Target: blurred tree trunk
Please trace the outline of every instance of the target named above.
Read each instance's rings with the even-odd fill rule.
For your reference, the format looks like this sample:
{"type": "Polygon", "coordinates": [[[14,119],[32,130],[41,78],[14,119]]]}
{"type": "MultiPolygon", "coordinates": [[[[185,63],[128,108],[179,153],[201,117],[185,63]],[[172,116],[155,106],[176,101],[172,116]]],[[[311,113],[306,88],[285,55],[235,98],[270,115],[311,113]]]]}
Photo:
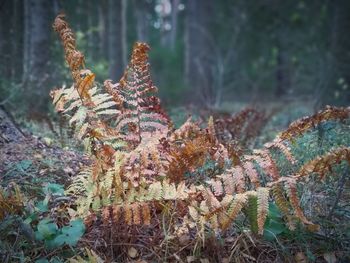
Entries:
{"type": "Polygon", "coordinates": [[[149,24],[147,15],[150,8],[150,4],[146,1],[142,1],[134,0],[133,5],[135,11],[136,25],[137,41],[145,42],[148,43],[149,39],[149,29],[150,25],[149,24]]]}
{"type": "Polygon", "coordinates": [[[125,8],[126,0],[109,0],[108,3],[108,49],[109,71],[109,76],[113,81],[118,81],[122,75],[124,68],[124,54],[126,47],[124,47],[126,40],[125,29],[123,30],[126,21],[123,21],[123,17],[127,16],[122,14],[125,12],[125,8]]]}
{"type": "Polygon", "coordinates": [[[1,80],[4,81],[4,80],[9,81],[11,80],[11,75],[12,71],[11,64],[11,53],[13,50],[11,40],[13,33],[12,23],[11,18],[13,15],[13,7],[14,1],[4,1],[0,3],[0,61],[1,63],[0,68],[1,80]]]}
{"type": "Polygon", "coordinates": [[[20,54],[19,53],[20,48],[21,44],[21,39],[22,33],[21,35],[22,30],[20,22],[22,4],[20,0],[13,0],[13,10],[11,20],[12,27],[11,32],[11,39],[10,41],[12,46],[11,47],[11,80],[13,83],[18,82],[20,81],[21,73],[21,63],[22,63],[20,54]]]}
{"type": "Polygon", "coordinates": [[[325,52],[325,64],[327,67],[324,75],[324,80],[320,86],[320,88],[314,96],[317,97],[314,108],[317,110],[324,107],[324,105],[333,104],[335,100],[339,103],[347,105],[350,103],[350,95],[349,88],[343,89],[343,85],[350,86],[350,68],[349,66],[350,56],[349,52],[350,48],[350,41],[347,33],[350,25],[350,15],[348,11],[350,7],[350,2],[346,0],[335,0],[328,3],[329,20],[328,35],[327,33],[328,41],[327,49],[325,52]]]}
{"type": "Polygon", "coordinates": [[[24,10],[23,14],[24,20],[23,44],[23,64],[22,62],[23,67],[22,72],[23,70],[22,78],[22,82],[24,86],[26,82],[27,82],[29,78],[28,74],[29,68],[29,61],[30,43],[29,38],[30,40],[30,31],[31,15],[31,11],[30,2],[28,1],[24,1],[23,6],[24,4],[24,10]]]}
{"type": "Polygon", "coordinates": [[[99,6],[103,3],[99,1],[88,0],[90,1],[87,1],[87,21],[88,27],[87,31],[88,37],[87,36],[88,43],[87,47],[88,53],[90,58],[94,61],[98,60],[100,58],[99,45],[98,40],[100,37],[99,32],[98,32],[100,24],[99,13],[99,6]]]}
{"type": "Polygon", "coordinates": [[[29,78],[28,74],[29,64],[29,57],[30,43],[29,41],[30,37],[30,33],[31,13],[30,2],[28,1],[24,1],[24,9],[23,16],[24,20],[23,45],[23,67],[22,82],[24,86],[26,82],[27,82],[29,78]]]}
{"type": "Polygon", "coordinates": [[[29,105],[31,110],[40,112],[41,111],[46,111],[49,97],[49,91],[51,88],[49,84],[50,73],[49,69],[50,59],[50,46],[51,20],[50,18],[52,14],[51,10],[52,6],[50,2],[46,0],[28,0],[30,5],[29,32],[29,48],[28,59],[29,63],[28,74],[29,79],[26,88],[30,90],[28,99],[29,105]]]}
{"type": "Polygon", "coordinates": [[[284,96],[290,88],[289,74],[288,67],[288,60],[287,53],[284,47],[280,44],[277,45],[276,72],[276,83],[275,96],[278,97],[284,96]]]}
{"type": "Polygon", "coordinates": [[[98,5],[98,14],[99,42],[99,56],[104,59],[108,59],[108,34],[107,36],[108,28],[108,15],[106,15],[108,12],[107,5],[107,1],[105,0],[101,0],[98,5]]]}
{"type": "Polygon", "coordinates": [[[331,61],[332,65],[331,72],[332,73],[327,92],[324,92],[323,105],[332,103],[332,99],[336,99],[340,103],[348,106],[350,102],[350,93],[349,89],[350,85],[350,68],[349,64],[350,58],[350,41],[348,32],[350,28],[350,2],[347,0],[336,0],[331,3],[332,25],[330,28],[330,43],[331,61]]]}
{"type": "Polygon", "coordinates": [[[211,35],[210,34],[209,22],[213,9],[213,1],[209,0],[192,0],[187,2],[186,7],[185,36],[185,77],[187,85],[190,87],[191,91],[195,91],[197,103],[204,103],[204,106],[211,107],[215,104],[215,97],[213,93],[212,80],[212,72],[209,55],[211,51],[210,42],[211,35]]]}
{"type": "Polygon", "coordinates": [[[181,0],[172,0],[171,3],[171,20],[170,43],[170,47],[172,51],[174,51],[176,42],[178,17],[178,8],[180,1],[181,0]]]}
{"type": "Polygon", "coordinates": [[[125,69],[128,63],[127,52],[127,0],[122,0],[122,12],[121,16],[122,20],[121,30],[122,42],[122,54],[123,70],[125,69]]]}
{"type": "Polygon", "coordinates": [[[94,26],[95,8],[94,4],[91,0],[87,0],[89,1],[86,1],[87,11],[86,9],[87,17],[87,27],[88,25],[87,32],[87,46],[88,56],[93,60],[97,59],[95,53],[96,51],[94,43],[95,43],[94,38],[94,26]]]}

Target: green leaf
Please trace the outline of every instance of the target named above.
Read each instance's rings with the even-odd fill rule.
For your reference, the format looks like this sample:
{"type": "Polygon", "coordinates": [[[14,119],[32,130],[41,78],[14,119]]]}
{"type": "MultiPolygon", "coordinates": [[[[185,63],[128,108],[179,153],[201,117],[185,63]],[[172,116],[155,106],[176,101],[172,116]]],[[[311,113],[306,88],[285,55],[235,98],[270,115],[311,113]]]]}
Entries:
{"type": "Polygon", "coordinates": [[[46,197],[43,201],[39,201],[36,205],[35,207],[39,210],[38,211],[43,213],[48,211],[48,201],[46,197]]]}
{"type": "Polygon", "coordinates": [[[19,170],[24,172],[26,170],[32,165],[32,161],[30,160],[22,160],[16,164],[16,168],[19,170]]]}
{"type": "Polygon", "coordinates": [[[60,196],[64,195],[64,189],[63,185],[54,183],[49,183],[45,186],[44,191],[44,193],[47,194],[60,195],[60,196]]]}
{"type": "Polygon", "coordinates": [[[49,263],[49,261],[45,258],[41,258],[37,260],[36,259],[35,263],[49,263]]]}
{"type": "Polygon", "coordinates": [[[279,209],[275,203],[271,202],[270,201],[269,206],[268,217],[272,219],[277,219],[282,218],[282,216],[279,209]]]}
{"type": "Polygon", "coordinates": [[[60,246],[64,244],[70,245],[71,246],[75,246],[84,233],[85,231],[85,226],[82,219],[78,219],[77,220],[71,221],[69,226],[66,226],[61,229],[61,234],[55,237],[54,241],[55,245],[60,246]]]}
{"type": "Polygon", "coordinates": [[[60,247],[60,246],[64,245],[67,240],[68,237],[65,235],[61,234],[57,236],[56,236],[53,241],[53,245],[56,247],[60,247]]]}
{"type": "Polygon", "coordinates": [[[56,234],[58,229],[56,224],[54,223],[49,219],[45,218],[46,219],[41,220],[38,225],[37,227],[38,231],[37,232],[45,239],[49,239],[56,234]]]}
{"type": "Polygon", "coordinates": [[[265,226],[263,236],[265,240],[267,240],[271,241],[275,239],[277,235],[278,235],[286,231],[287,231],[287,229],[282,221],[278,220],[277,221],[272,219],[271,218],[265,226]]]}

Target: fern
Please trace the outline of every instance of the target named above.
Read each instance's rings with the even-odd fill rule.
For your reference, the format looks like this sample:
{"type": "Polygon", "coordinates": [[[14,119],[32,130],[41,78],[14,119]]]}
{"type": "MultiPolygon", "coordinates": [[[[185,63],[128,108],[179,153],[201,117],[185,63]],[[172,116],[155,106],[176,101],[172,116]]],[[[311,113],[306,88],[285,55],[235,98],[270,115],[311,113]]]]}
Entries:
{"type": "Polygon", "coordinates": [[[61,14],[55,19],[54,28],[59,33],[64,46],[66,60],[70,68],[74,83],[73,87],[52,91],[53,101],[57,111],[66,115],[71,125],[75,127],[77,137],[86,141],[93,160],[92,165],[81,172],[68,189],[68,193],[77,197],[78,211],[82,216],[88,216],[91,211],[101,214],[105,228],[112,224],[141,225],[150,225],[153,218],[159,216],[162,208],[167,208],[167,214],[176,210],[179,203],[186,207],[181,218],[182,225],[177,226],[177,233],[183,233],[196,228],[198,237],[203,239],[204,231],[208,226],[216,231],[228,229],[242,210],[247,214],[254,232],[262,234],[268,211],[268,206],[271,195],[292,229],[295,219],[305,224],[312,224],[304,215],[299,203],[297,184],[312,173],[319,174],[321,179],[331,166],[343,160],[350,162],[350,148],[336,149],[303,165],[299,171],[294,171],[283,177],[271,152],[276,149],[283,154],[295,170],[297,163],[289,148],[290,141],[324,121],[331,120],[346,120],[349,116],[349,109],[329,107],[313,116],[295,122],[270,143],[265,144],[263,148],[246,155],[232,147],[232,143],[223,139],[222,134],[229,132],[233,136],[244,137],[243,141],[253,137],[259,130],[255,124],[261,127],[264,117],[256,111],[247,109],[230,120],[221,121],[210,118],[206,129],[188,119],[178,130],[173,130],[171,122],[160,106],[160,101],[155,95],[157,90],[151,80],[148,56],[149,46],[144,43],[135,43],[130,62],[119,82],[115,84],[106,80],[102,86],[94,82],[94,74],[84,66],[84,55],[76,49],[75,37],[61,14]],[[194,172],[205,165],[208,160],[213,162],[216,169],[213,174],[206,174],[204,180],[196,183],[186,179],[185,174],[194,172]]]}
{"type": "Polygon", "coordinates": [[[268,212],[269,191],[271,189],[261,187],[257,189],[257,220],[258,230],[259,234],[263,234],[264,225],[265,223],[268,212]]]}
{"type": "Polygon", "coordinates": [[[320,111],[317,113],[309,117],[305,117],[292,123],[287,130],[281,133],[280,138],[283,140],[291,140],[296,137],[304,133],[311,128],[316,126],[322,122],[330,120],[339,120],[341,121],[349,118],[349,108],[338,108],[330,106],[327,106],[325,110],[320,111]]]}
{"type": "Polygon", "coordinates": [[[12,183],[6,188],[4,188],[0,187],[0,220],[3,220],[7,215],[12,214],[21,214],[23,210],[24,204],[24,200],[18,185],[14,183],[12,183]]]}

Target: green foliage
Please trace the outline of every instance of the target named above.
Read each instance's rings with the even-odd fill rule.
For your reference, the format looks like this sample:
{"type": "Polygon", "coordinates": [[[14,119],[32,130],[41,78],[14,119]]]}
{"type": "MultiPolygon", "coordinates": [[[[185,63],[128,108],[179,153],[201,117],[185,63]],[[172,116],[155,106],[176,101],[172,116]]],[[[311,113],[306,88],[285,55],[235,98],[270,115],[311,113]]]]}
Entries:
{"type": "Polygon", "coordinates": [[[257,217],[258,219],[257,213],[258,205],[256,196],[250,196],[248,199],[248,204],[245,210],[244,211],[249,221],[250,228],[251,230],[254,234],[258,234],[258,230],[257,217]]]}
{"type": "Polygon", "coordinates": [[[85,231],[85,227],[83,221],[80,219],[72,220],[69,225],[61,228],[58,228],[57,224],[50,219],[46,218],[40,221],[37,226],[37,230],[35,232],[35,236],[38,241],[42,241],[47,249],[54,249],[66,245],[75,246],[80,238],[81,238],[85,231]]]}
{"type": "Polygon", "coordinates": [[[279,235],[289,233],[290,231],[285,225],[284,221],[280,212],[278,208],[274,203],[270,202],[269,207],[269,209],[267,219],[265,223],[263,237],[267,240],[272,241],[276,239],[279,235]]]}

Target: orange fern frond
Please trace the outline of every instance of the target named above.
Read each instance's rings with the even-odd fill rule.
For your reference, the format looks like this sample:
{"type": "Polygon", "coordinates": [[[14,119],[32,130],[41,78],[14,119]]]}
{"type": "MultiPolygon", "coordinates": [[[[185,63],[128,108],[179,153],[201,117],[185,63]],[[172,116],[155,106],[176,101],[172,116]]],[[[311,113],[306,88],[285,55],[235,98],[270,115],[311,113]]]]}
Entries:
{"type": "Polygon", "coordinates": [[[300,206],[300,202],[298,196],[297,190],[296,183],[295,179],[290,178],[285,180],[284,184],[290,203],[294,211],[297,218],[301,220],[304,224],[312,224],[305,216],[300,206]]]}
{"type": "Polygon", "coordinates": [[[148,203],[143,203],[145,202],[141,203],[140,204],[140,208],[142,213],[143,223],[146,225],[150,225],[151,223],[151,212],[150,207],[148,203]]]}
{"type": "Polygon", "coordinates": [[[138,202],[137,202],[133,204],[132,203],[131,208],[133,216],[133,224],[137,225],[141,225],[142,224],[142,220],[141,215],[140,206],[138,202]]]}
{"type": "Polygon", "coordinates": [[[184,140],[188,140],[196,138],[202,134],[201,131],[200,127],[197,124],[192,121],[192,117],[189,117],[180,128],[176,129],[170,136],[170,141],[172,142],[184,140]]]}
{"type": "Polygon", "coordinates": [[[274,148],[278,149],[284,154],[287,159],[291,164],[295,164],[296,162],[296,160],[292,154],[289,147],[286,146],[283,142],[280,137],[277,137],[277,138],[273,140],[273,142],[264,144],[266,145],[263,146],[268,149],[274,148]]]}
{"type": "Polygon", "coordinates": [[[320,175],[321,179],[323,178],[326,173],[330,171],[332,166],[336,164],[338,164],[343,160],[347,161],[350,165],[350,148],[348,147],[342,147],[340,148],[334,149],[322,156],[316,158],[310,161],[303,165],[297,173],[297,175],[303,177],[308,175],[312,173],[316,173],[320,175]]]}
{"type": "Polygon", "coordinates": [[[178,181],[183,180],[184,174],[187,172],[192,172],[200,166],[202,166],[208,153],[208,149],[211,145],[207,138],[202,136],[193,140],[187,140],[180,145],[179,146],[175,145],[170,149],[169,166],[168,176],[170,180],[180,182],[178,181]]]}
{"type": "Polygon", "coordinates": [[[257,206],[258,204],[257,211],[257,218],[258,230],[259,234],[263,234],[264,226],[268,212],[269,205],[268,200],[269,202],[269,188],[259,187],[257,190],[257,206]]]}
{"type": "Polygon", "coordinates": [[[340,108],[329,106],[327,106],[325,110],[320,111],[317,113],[309,117],[305,117],[294,122],[290,125],[288,129],[281,133],[280,138],[283,140],[291,140],[296,137],[304,133],[311,128],[312,128],[324,121],[333,120],[344,120],[348,118],[350,113],[350,108],[340,108]]]}
{"type": "Polygon", "coordinates": [[[128,204],[124,204],[126,205],[123,205],[124,214],[124,218],[125,222],[129,225],[132,225],[134,223],[133,218],[133,212],[132,205],[128,204]]]}
{"type": "Polygon", "coordinates": [[[170,121],[162,109],[158,98],[149,94],[156,92],[157,90],[151,79],[150,72],[150,67],[148,61],[148,53],[149,47],[144,43],[136,43],[134,46],[130,62],[125,72],[122,80],[114,88],[112,84],[107,82],[106,88],[117,103],[125,105],[121,113],[117,116],[115,129],[117,133],[121,135],[120,138],[129,142],[133,149],[140,143],[142,138],[151,136],[154,133],[160,133],[166,136],[169,127],[170,121]],[[123,87],[118,89],[118,85],[123,87]]]}
{"type": "Polygon", "coordinates": [[[250,181],[251,185],[252,183],[255,188],[261,187],[260,186],[260,181],[258,173],[254,167],[254,164],[252,162],[246,161],[247,162],[243,162],[242,165],[245,173],[248,177],[250,181]]]}
{"type": "Polygon", "coordinates": [[[246,203],[248,199],[247,195],[245,194],[236,194],[228,207],[228,209],[226,213],[221,219],[220,223],[221,227],[223,230],[227,229],[230,224],[237,216],[239,214],[246,203]]]}
{"type": "Polygon", "coordinates": [[[86,105],[93,105],[90,94],[89,95],[88,91],[92,86],[95,76],[90,70],[84,68],[84,56],[81,52],[76,49],[75,37],[67,22],[65,20],[65,14],[61,14],[56,17],[53,26],[55,31],[59,33],[62,42],[64,46],[65,53],[65,57],[71,70],[72,75],[76,86],[76,88],[80,97],[86,105]]]}

